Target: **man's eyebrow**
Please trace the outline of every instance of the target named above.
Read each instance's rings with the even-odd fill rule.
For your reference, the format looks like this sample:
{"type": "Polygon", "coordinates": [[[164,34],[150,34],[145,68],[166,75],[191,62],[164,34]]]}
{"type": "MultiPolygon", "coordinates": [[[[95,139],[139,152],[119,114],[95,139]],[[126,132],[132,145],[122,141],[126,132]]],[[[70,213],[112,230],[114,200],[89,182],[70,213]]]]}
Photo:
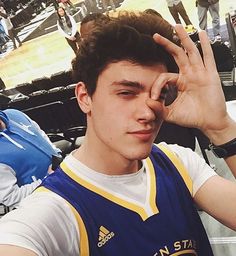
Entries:
{"type": "Polygon", "coordinates": [[[116,81],[111,84],[111,85],[115,86],[113,85],[117,86],[115,85],[120,85],[129,87],[133,87],[139,89],[143,89],[144,87],[145,86],[140,83],[136,81],[124,80],[119,80],[121,81],[116,81]]]}

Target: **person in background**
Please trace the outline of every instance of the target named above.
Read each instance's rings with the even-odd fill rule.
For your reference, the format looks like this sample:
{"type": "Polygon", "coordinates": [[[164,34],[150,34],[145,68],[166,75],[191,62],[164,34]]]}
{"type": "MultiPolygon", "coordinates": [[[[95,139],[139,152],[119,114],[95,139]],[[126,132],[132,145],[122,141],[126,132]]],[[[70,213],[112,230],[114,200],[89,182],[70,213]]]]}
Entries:
{"type": "Polygon", "coordinates": [[[0,219],[0,256],[30,256],[43,255],[47,256],[122,255],[159,255],[166,251],[170,255],[213,255],[209,241],[196,208],[197,205],[225,225],[236,230],[236,183],[218,176],[197,153],[177,145],[169,145],[163,142],[157,145],[153,143],[164,120],[186,126],[199,128],[211,141],[211,148],[219,157],[223,157],[234,175],[236,176],[236,123],[231,119],[226,110],[225,100],[210,44],[205,31],[200,31],[199,35],[203,50],[203,60],[194,43],[188,36],[182,25],[176,25],[175,30],[181,42],[181,46],[176,45],[173,40],[172,25],[155,15],[126,13],[112,20],[81,41],[80,47],[73,64],[74,77],[78,82],[75,90],[78,103],[83,112],[87,114],[87,130],[82,145],[65,158],[55,172],[47,177],[36,191],[22,202],[19,209],[14,210],[0,219]],[[178,90],[177,98],[169,105],[165,107],[165,96],[168,91],[168,84],[174,84],[178,90]]]}
{"type": "Polygon", "coordinates": [[[76,22],[72,16],[67,14],[64,8],[63,7],[59,7],[57,10],[58,19],[57,22],[57,26],[59,31],[65,38],[67,42],[73,50],[75,55],[78,49],[78,45],[80,41],[80,34],[79,34],[76,22]]]}
{"type": "Polygon", "coordinates": [[[6,33],[1,21],[2,18],[0,18],[0,39],[4,44],[10,39],[8,35],[6,33]]]}
{"type": "Polygon", "coordinates": [[[221,41],[220,29],[220,25],[219,6],[219,0],[197,0],[196,3],[196,4],[198,11],[199,27],[203,30],[207,30],[207,14],[209,10],[212,20],[212,25],[214,40],[219,41],[221,41]]]}
{"type": "Polygon", "coordinates": [[[184,21],[187,26],[190,25],[192,25],[192,23],[189,18],[187,13],[181,0],[166,0],[168,7],[169,10],[172,16],[176,23],[176,24],[180,24],[182,23],[179,16],[180,15],[184,21]]]}
{"type": "Polygon", "coordinates": [[[60,7],[62,7],[71,15],[76,12],[76,8],[72,2],[73,1],[67,0],[58,0],[58,3],[60,7]]]}
{"type": "Polygon", "coordinates": [[[56,10],[57,10],[59,6],[59,2],[56,0],[52,0],[53,5],[55,9],[56,10]]]}
{"type": "Polygon", "coordinates": [[[86,8],[88,12],[88,13],[92,13],[97,11],[99,6],[99,0],[88,0],[86,1],[85,2],[86,8]]]}
{"type": "Polygon", "coordinates": [[[103,26],[104,25],[110,21],[110,20],[109,16],[105,15],[101,13],[90,13],[92,14],[87,14],[82,20],[80,26],[80,31],[81,39],[83,39],[88,36],[91,32],[92,31],[97,27],[103,26]]]}
{"type": "Polygon", "coordinates": [[[10,19],[10,18],[6,12],[4,8],[4,5],[1,1],[0,3],[0,17],[2,17],[1,21],[10,39],[12,40],[14,49],[16,49],[17,48],[16,41],[18,42],[19,48],[22,44],[16,32],[10,19]]]}
{"type": "Polygon", "coordinates": [[[187,26],[190,25],[192,25],[192,23],[189,18],[183,4],[181,0],[166,0],[167,2],[168,8],[170,12],[176,23],[177,24],[181,24],[181,21],[179,15],[181,16],[187,26]]]}
{"type": "Polygon", "coordinates": [[[115,11],[116,13],[116,8],[115,4],[113,0],[102,0],[102,4],[103,8],[108,16],[109,12],[109,6],[111,6],[111,7],[114,13],[115,11]]]}
{"type": "Polygon", "coordinates": [[[60,156],[60,150],[55,148],[46,135],[35,122],[30,119],[27,115],[20,111],[13,109],[7,109],[0,112],[0,188],[0,204],[13,208],[18,206],[21,200],[30,194],[31,194],[34,189],[41,184],[42,180],[48,173],[48,171],[51,172],[52,156],[60,156]]]}

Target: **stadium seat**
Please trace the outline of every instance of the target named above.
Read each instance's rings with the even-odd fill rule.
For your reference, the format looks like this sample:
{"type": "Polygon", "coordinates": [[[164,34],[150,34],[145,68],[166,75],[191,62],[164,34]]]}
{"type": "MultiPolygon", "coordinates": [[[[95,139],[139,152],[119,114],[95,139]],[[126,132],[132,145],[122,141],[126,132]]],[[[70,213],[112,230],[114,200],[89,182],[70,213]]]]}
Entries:
{"type": "Polygon", "coordinates": [[[3,110],[7,108],[8,104],[11,100],[9,97],[1,93],[0,94],[0,109],[3,110]]]}
{"type": "Polygon", "coordinates": [[[64,156],[74,149],[78,147],[76,141],[78,137],[84,136],[86,129],[87,128],[83,125],[85,121],[81,121],[76,112],[73,114],[78,116],[77,122],[74,126],[74,120],[68,110],[68,104],[65,105],[62,101],[57,101],[33,107],[23,110],[29,117],[38,123],[42,130],[47,134],[49,138],[56,146],[62,150],[62,155],[64,156]]]}
{"type": "Polygon", "coordinates": [[[64,102],[65,110],[66,108],[67,114],[68,116],[70,121],[69,122],[68,128],[77,127],[86,127],[87,125],[86,121],[86,117],[85,113],[81,110],[77,102],[77,101],[76,97],[72,97],[64,102]]]}
{"type": "Polygon", "coordinates": [[[51,75],[50,80],[51,78],[51,82],[53,85],[53,87],[57,87],[61,86],[66,87],[68,85],[73,83],[73,80],[71,75],[71,71],[62,71],[51,75]]]}
{"type": "Polygon", "coordinates": [[[61,129],[61,121],[66,122],[66,116],[64,112],[63,102],[59,101],[55,101],[57,102],[53,102],[36,106],[28,108],[23,110],[28,116],[38,123],[41,128],[42,129],[47,133],[57,133],[62,132],[61,129]]]}
{"type": "Polygon", "coordinates": [[[24,95],[22,94],[18,94],[18,96],[17,96],[12,99],[11,100],[8,104],[8,108],[12,108],[20,110],[22,110],[31,106],[31,104],[29,96],[24,95]]]}
{"type": "Polygon", "coordinates": [[[54,85],[51,80],[50,78],[46,77],[41,77],[43,78],[39,78],[32,80],[31,84],[32,83],[37,89],[38,90],[48,90],[54,87],[54,85]]]}
{"type": "Polygon", "coordinates": [[[15,88],[17,91],[23,94],[28,96],[30,94],[33,92],[38,90],[37,86],[36,88],[32,83],[21,83],[23,84],[18,84],[15,88]]]}

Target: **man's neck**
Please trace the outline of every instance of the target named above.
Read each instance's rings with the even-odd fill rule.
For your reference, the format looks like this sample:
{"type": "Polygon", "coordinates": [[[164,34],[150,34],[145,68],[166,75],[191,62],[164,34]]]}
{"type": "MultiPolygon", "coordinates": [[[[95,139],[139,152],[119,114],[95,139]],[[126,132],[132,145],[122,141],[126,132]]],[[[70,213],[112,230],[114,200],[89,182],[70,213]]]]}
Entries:
{"type": "Polygon", "coordinates": [[[142,164],[141,161],[135,160],[128,160],[121,156],[115,153],[113,154],[107,154],[101,150],[99,151],[93,150],[93,148],[88,147],[86,142],[85,140],[81,147],[74,152],[73,156],[78,160],[91,169],[98,172],[109,175],[121,175],[134,173],[138,171],[141,167],[142,164]]]}

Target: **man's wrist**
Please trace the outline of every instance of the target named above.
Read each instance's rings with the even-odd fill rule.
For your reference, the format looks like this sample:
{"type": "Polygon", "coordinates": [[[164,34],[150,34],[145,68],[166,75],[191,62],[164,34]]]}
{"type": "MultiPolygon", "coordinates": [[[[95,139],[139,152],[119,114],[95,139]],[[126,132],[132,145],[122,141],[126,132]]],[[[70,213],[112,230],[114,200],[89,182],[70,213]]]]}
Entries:
{"type": "Polygon", "coordinates": [[[221,158],[225,158],[236,155],[236,138],[235,138],[230,141],[226,143],[219,145],[218,146],[211,143],[209,146],[209,147],[213,153],[214,153],[216,157],[221,158]]]}
{"type": "Polygon", "coordinates": [[[221,129],[209,130],[206,131],[205,134],[209,139],[211,142],[209,146],[209,147],[216,157],[223,158],[227,158],[231,156],[236,155],[236,122],[230,118],[228,118],[226,122],[225,121],[224,123],[222,119],[222,128],[221,129]]]}
{"type": "Polygon", "coordinates": [[[217,145],[222,145],[227,143],[231,141],[235,138],[236,138],[236,123],[234,120],[230,119],[229,120],[225,126],[220,129],[216,130],[211,130],[203,131],[204,134],[208,137],[212,144],[217,145]]]}

